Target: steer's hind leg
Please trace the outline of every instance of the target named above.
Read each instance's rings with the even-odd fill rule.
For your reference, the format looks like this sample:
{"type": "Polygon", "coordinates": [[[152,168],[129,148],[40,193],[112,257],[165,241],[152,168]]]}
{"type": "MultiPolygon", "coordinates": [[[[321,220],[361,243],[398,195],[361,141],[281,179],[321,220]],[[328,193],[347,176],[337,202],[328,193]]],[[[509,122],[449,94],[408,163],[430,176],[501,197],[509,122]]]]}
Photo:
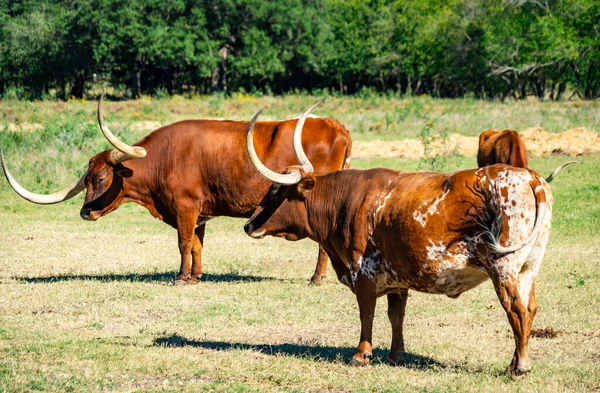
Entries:
{"type": "Polygon", "coordinates": [[[194,231],[198,215],[198,214],[190,211],[180,212],[177,218],[178,244],[181,257],[180,271],[175,280],[175,285],[180,285],[187,284],[192,276],[191,268],[192,262],[192,250],[194,247],[195,243],[198,239],[194,231]]]}
{"type": "Polygon", "coordinates": [[[528,346],[532,323],[538,308],[534,291],[535,275],[529,263],[524,263],[517,272],[500,271],[493,266],[517,266],[515,253],[498,259],[492,262],[492,269],[488,270],[498,297],[506,313],[514,334],[515,344],[515,351],[512,361],[506,370],[510,375],[516,377],[528,372],[531,368],[528,353],[528,346]]]}
{"type": "Polygon", "coordinates": [[[396,365],[402,363],[405,350],[403,335],[403,324],[408,295],[408,289],[404,289],[399,292],[387,295],[388,305],[388,315],[392,328],[392,342],[388,359],[391,364],[396,365]]]}
{"type": "Polygon", "coordinates": [[[322,280],[325,276],[326,271],[329,258],[322,246],[319,246],[319,251],[317,264],[313,275],[310,281],[311,284],[316,285],[320,285],[322,280]]]}
{"type": "Polygon", "coordinates": [[[188,280],[188,283],[197,283],[202,275],[202,267],[201,256],[203,247],[205,228],[206,223],[198,226],[195,230],[193,245],[191,251],[192,259],[191,274],[188,280]]]}

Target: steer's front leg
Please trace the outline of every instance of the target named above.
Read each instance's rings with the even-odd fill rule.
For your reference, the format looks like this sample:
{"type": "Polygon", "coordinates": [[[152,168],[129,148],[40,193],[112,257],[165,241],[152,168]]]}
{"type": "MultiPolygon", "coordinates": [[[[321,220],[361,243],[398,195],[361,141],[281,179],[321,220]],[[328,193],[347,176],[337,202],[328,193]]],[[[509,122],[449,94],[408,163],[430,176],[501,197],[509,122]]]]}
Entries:
{"type": "Polygon", "coordinates": [[[388,306],[388,317],[392,326],[392,342],[388,359],[391,365],[395,365],[403,363],[403,357],[405,350],[403,334],[403,324],[408,295],[408,289],[402,289],[397,293],[387,294],[388,306]]]}
{"type": "Polygon", "coordinates": [[[354,366],[367,366],[372,355],[372,327],[377,297],[375,281],[361,273],[355,283],[355,292],[359,306],[361,325],[361,335],[357,353],[353,357],[350,364],[354,366]]]}
{"type": "Polygon", "coordinates": [[[198,240],[194,231],[198,215],[192,212],[185,213],[181,212],[179,213],[177,219],[178,243],[181,256],[180,270],[178,275],[175,280],[175,285],[186,285],[192,278],[191,264],[192,266],[192,250],[195,245],[198,249],[199,238],[198,240]]]}

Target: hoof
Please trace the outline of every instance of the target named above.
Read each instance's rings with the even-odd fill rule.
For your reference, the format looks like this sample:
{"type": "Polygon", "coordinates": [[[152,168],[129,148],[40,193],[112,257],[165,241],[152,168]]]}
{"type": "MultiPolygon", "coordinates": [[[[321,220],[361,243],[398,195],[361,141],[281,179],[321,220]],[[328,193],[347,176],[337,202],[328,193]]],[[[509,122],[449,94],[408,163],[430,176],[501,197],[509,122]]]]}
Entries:
{"type": "Polygon", "coordinates": [[[176,279],[174,282],[174,286],[183,286],[188,285],[188,281],[186,280],[180,279],[176,279]]]}
{"type": "Polygon", "coordinates": [[[387,359],[387,363],[392,366],[400,366],[404,364],[403,356],[403,352],[398,352],[395,357],[394,357],[390,354],[387,359]]]}
{"type": "Polygon", "coordinates": [[[349,364],[354,367],[363,367],[368,365],[369,363],[370,355],[363,355],[357,354],[355,355],[354,355],[349,364]]]}
{"type": "Polygon", "coordinates": [[[313,277],[311,277],[310,284],[311,285],[313,285],[318,286],[322,284],[322,280],[327,276],[321,276],[313,275],[313,277]]]}
{"type": "Polygon", "coordinates": [[[523,367],[516,367],[516,368],[512,365],[511,365],[506,369],[506,373],[514,380],[518,380],[520,379],[531,370],[531,366],[523,367]]]}

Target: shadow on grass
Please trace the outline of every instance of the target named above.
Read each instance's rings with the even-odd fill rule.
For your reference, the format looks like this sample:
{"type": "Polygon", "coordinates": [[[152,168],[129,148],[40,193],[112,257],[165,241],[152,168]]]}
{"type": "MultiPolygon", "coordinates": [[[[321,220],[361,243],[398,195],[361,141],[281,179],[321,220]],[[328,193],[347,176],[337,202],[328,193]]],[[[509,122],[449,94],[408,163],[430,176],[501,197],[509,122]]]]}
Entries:
{"type": "MultiPolygon", "coordinates": [[[[138,274],[139,273],[120,274],[89,275],[83,274],[72,274],[51,276],[39,277],[13,277],[13,279],[30,283],[49,283],[80,280],[84,281],[115,282],[139,282],[162,283],[173,284],[176,275],[172,272],[158,272],[154,273],[138,274]]],[[[233,273],[228,274],[203,274],[200,282],[250,282],[273,281],[278,281],[279,279],[272,277],[245,275],[233,273]]]]}
{"type": "MultiPolygon", "coordinates": [[[[316,361],[321,361],[343,363],[347,363],[356,352],[356,348],[311,345],[293,344],[276,344],[278,345],[237,343],[216,341],[206,341],[190,340],[175,334],[168,336],[160,337],[154,340],[154,345],[156,346],[172,348],[189,346],[199,348],[223,351],[238,350],[250,350],[273,356],[293,356],[299,358],[312,359],[316,361]]],[[[424,370],[429,369],[444,369],[449,367],[429,357],[410,353],[405,353],[403,366],[407,368],[424,370]]],[[[386,363],[388,353],[385,349],[374,348],[371,364],[377,364],[386,363]]]]}

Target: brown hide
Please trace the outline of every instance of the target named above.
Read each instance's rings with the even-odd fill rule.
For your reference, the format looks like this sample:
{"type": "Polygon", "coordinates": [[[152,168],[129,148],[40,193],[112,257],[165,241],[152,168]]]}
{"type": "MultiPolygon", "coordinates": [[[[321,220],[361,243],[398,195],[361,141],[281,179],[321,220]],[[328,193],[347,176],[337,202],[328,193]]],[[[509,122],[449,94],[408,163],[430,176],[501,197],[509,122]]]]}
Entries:
{"type": "MultiPolygon", "coordinates": [[[[216,216],[249,217],[258,204],[269,186],[269,182],[256,173],[250,164],[245,153],[245,137],[248,123],[239,121],[189,120],[165,126],[153,132],[136,144],[145,148],[147,152],[147,158],[124,162],[123,166],[132,171],[132,176],[123,179],[122,202],[136,202],[144,206],[157,218],[177,229],[182,258],[178,281],[196,282],[202,273],[201,256],[205,222],[216,216]]],[[[352,142],[346,129],[335,120],[324,118],[308,118],[305,124],[302,139],[303,146],[317,173],[323,174],[341,169],[350,155],[352,142]]],[[[296,163],[291,143],[296,120],[261,122],[256,125],[255,138],[256,149],[262,160],[275,170],[282,171],[288,166],[296,163]]],[[[91,203],[86,199],[86,207],[91,203]]]]}
{"type": "Polygon", "coordinates": [[[528,168],[528,153],[525,145],[522,139],[516,131],[510,130],[490,129],[482,133],[479,138],[479,147],[477,157],[478,166],[480,167],[501,163],[523,168],[528,168]]]}
{"type": "MultiPolygon", "coordinates": [[[[74,186],[50,195],[35,194],[22,188],[9,173],[0,149],[1,163],[8,181],[18,194],[32,202],[42,204],[60,203],[86,188],[85,202],[79,213],[83,219],[93,221],[115,210],[124,202],[135,202],[147,208],[154,217],[177,229],[181,263],[176,283],[196,282],[202,274],[201,256],[206,222],[217,216],[249,217],[271,184],[253,169],[246,155],[246,133],[249,123],[240,121],[196,120],[180,121],[155,130],[131,147],[118,140],[107,128],[102,117],[100,103],[98,113],[101,129],[115,149],[103,151],[90,159],[88,170],[74,186]]],[[[346,129],[337,120],[313,117],[305,120],[301,143],[317,174],[324,174],[347,167],[350,161],[352,141],[346,129]]],[[[255,147],[260,158],[276,171],[284,171],[286,167],[297,163],[292,147],[292,138],[298,119],[262,122],[255,125],[255,147]]],[[[327,256],[321,248],[314,278],[320,278],[326,267],[327,256]]]]}
{"type": "Polygon", "coordinates": [[[539,269],[549,235],[553,193],[547,183],[536,172],[504,165],[494,166],[446,174],[421,172],[415,173],[381,169],[341,171],[322,176],[303,174],[298,184],[287,186],[273,185],[245,226],[246,233],[255,238],[271,235],[293,240],[309,237],[318,243],[327,251],[339,280],[355,293],[359,306],[361,322],[361,336],[357,352],[351,361],[355,365],[367,365],[372,349],[371,334],[376,298],[385,295],[388,300],[388,313],[393,333],[389,361],[395,363],[400,362],[404,348],[402,325],[408,289],[435,294],[444,294],[453,298],[491,278],[514,332],[516,346],[514,358],[509,368],[511,375],[529,371],[528,337],[537,307],[534,291],[535,278],[539,269]]]}

